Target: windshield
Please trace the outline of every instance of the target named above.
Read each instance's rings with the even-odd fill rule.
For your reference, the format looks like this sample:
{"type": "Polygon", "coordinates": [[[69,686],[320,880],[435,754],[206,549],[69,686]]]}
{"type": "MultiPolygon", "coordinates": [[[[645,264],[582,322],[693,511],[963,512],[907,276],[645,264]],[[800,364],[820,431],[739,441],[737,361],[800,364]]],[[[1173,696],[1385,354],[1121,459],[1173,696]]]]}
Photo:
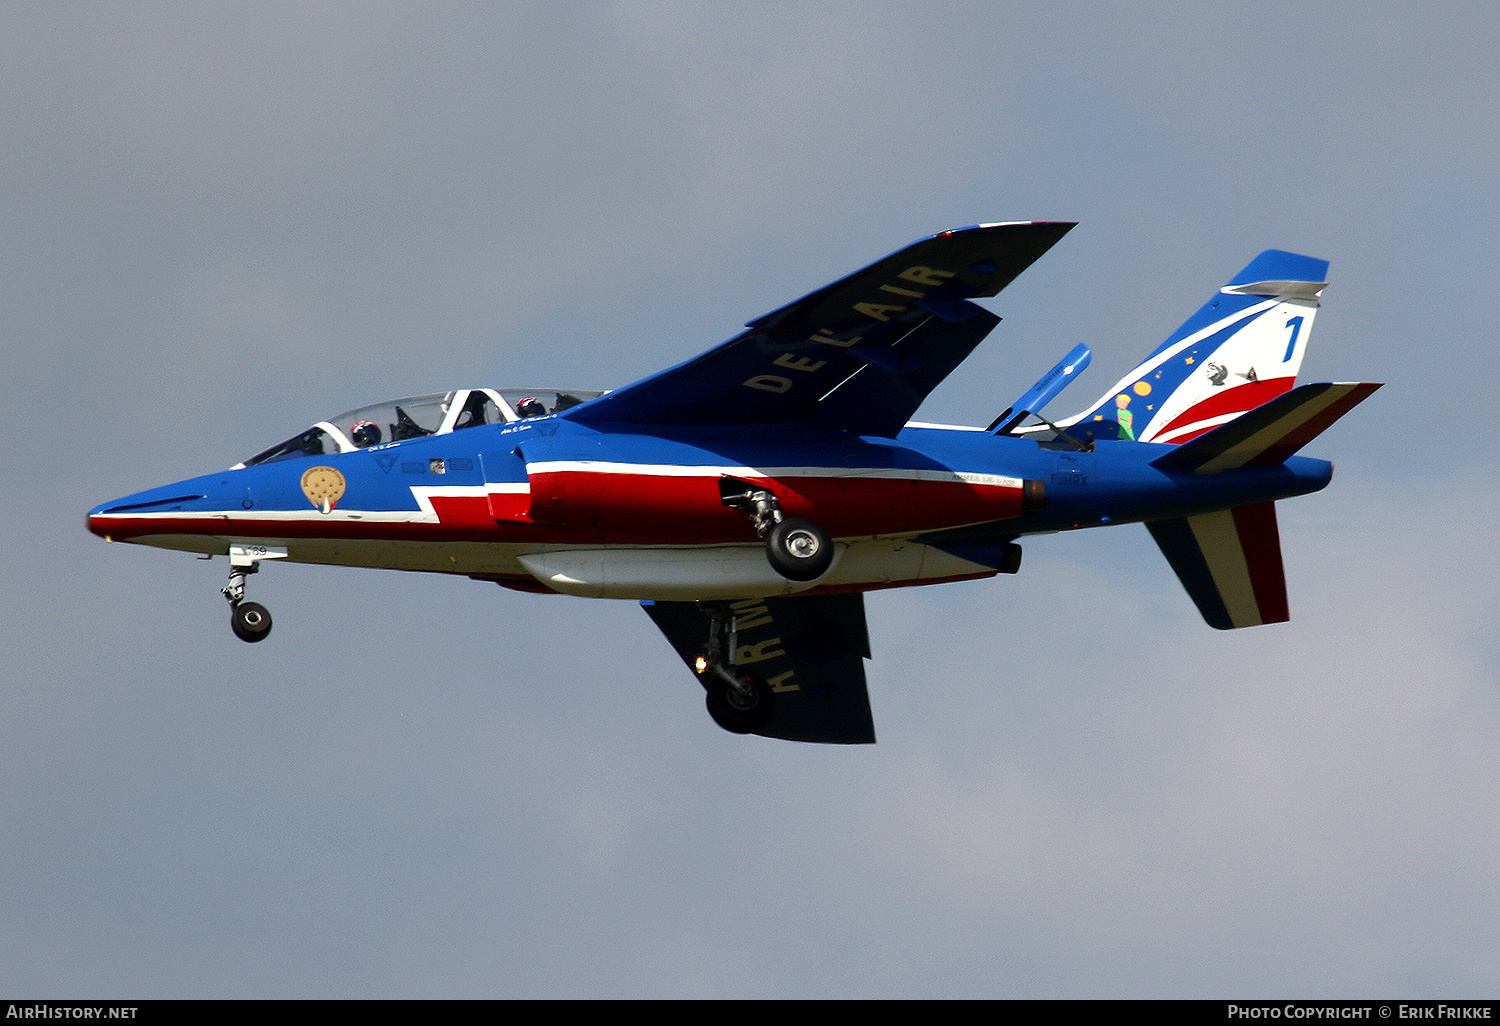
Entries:
{"type": "Polygon", "coordinates": [[[340,449],[334,438],[321,428],[314,427],[245,461],[241,466],[248,466],[307,456],[330,455],[338,453],[340,449]]]}
{"type": "Polygon", "coordinates": [[[453,393],[442,395],[429,395],[369,405],[334,417],[330,422],[356,449],[435,434],[442,427],[453,393]]]}
{"type": "Polygon", "coordinates": [[[327,456],[427,436],[556,413],[604,393],[590,390],[463,389],[451,392],[406,398],[361,407],[319,422],[296,436],[251,457],[237,466],[244,467],[310,456],[327,456]]]}

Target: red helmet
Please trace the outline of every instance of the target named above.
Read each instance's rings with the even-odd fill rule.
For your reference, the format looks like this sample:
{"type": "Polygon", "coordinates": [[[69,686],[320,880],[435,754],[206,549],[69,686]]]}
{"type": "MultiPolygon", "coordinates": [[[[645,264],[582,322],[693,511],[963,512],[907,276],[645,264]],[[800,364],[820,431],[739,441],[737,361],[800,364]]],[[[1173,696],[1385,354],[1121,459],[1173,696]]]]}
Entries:
{"type": "Polygon", "coordinates": [[[382,436],[379,426],[373,422],[363,419],[352,426],[351,433],[352,440],[357,447],[363,448],[380,443],[382,436]]]}

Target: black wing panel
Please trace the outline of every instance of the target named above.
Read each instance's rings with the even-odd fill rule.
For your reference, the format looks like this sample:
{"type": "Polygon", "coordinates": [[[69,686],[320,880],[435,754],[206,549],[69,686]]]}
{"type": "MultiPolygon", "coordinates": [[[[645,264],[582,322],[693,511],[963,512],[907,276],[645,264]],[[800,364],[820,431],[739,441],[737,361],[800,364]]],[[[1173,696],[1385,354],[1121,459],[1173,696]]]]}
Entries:
{"type": "Polygon", "coordinates": [[[894,437],[910,419],[927,395],[980,343],[1001,318],[972,304],[963,304],[973,312],[962,322],[954,323],[930,316],[893,346],[889,363],[871,361],[851,374],[817,402],[817,412],[823,420],[861,435],[894,437]]]}
{"type": "Polygon", "coordinates": [[[750,330],[696,358],[559,415],[586,423],[677,424],[823,423],[865,434],[895,435],[929,393],[977,344],[999,319],[967,300],[996,294],[1073,227],[1066,223],[1023,222],[970,227],[930,237],[747,324],[750,330]]]}
{"type": "MultiPolygon", "coordinates": [[[[845,744],[874,743],[875,737],[863,663],[870,653],[862,594],[755,599],[729,603],[737,615],[739,667],[768,681],[775,693],[775,711],[769,723],[755,733],[785,740],[845,744]]],[[[710,629],[709,618],[692,602],[647,602],[642,605],[689,668],[703,652],[710,629]]]]}

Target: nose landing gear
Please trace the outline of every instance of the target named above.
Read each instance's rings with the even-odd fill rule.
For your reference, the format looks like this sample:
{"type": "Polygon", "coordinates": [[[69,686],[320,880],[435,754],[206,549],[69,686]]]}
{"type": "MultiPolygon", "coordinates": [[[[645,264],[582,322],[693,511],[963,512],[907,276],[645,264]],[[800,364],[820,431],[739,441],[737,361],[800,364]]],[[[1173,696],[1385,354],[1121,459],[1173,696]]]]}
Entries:
{"type": "Polygon", "coordinates": [[[228,582],[221,591],[231,606],[231,627],[235,635],[243,641],[253,643],[264,639],[272,630],[272,618],[267,608],[257,602],[244,602],[245,580],[248,575],[258,572],[260,564],[254,560],[241,564],[232,564],[228,582]]]}

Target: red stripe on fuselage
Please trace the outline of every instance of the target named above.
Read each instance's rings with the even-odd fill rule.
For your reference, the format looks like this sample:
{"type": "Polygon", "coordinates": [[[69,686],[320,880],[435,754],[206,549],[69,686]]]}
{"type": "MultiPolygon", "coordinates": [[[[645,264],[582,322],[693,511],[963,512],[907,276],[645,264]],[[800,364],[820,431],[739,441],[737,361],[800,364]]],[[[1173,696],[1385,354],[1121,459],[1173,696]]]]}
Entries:
{"type": "MultiPolygon", "coordinates": [[[[533,473],[530,518],[535,521],[628,535],[630,540],[657,541],[704,533],[712,540],[741,537],[749,517],[722,504],[718,475],[664,475],[567,469],[533,473]]],[[[918,480],[912,476],[738,478],[775,495],[785,515],[816,520],[835,537],[909,533],[1009,518],[1021,513],[1021,488],[956,480],[918,480]]]]}

